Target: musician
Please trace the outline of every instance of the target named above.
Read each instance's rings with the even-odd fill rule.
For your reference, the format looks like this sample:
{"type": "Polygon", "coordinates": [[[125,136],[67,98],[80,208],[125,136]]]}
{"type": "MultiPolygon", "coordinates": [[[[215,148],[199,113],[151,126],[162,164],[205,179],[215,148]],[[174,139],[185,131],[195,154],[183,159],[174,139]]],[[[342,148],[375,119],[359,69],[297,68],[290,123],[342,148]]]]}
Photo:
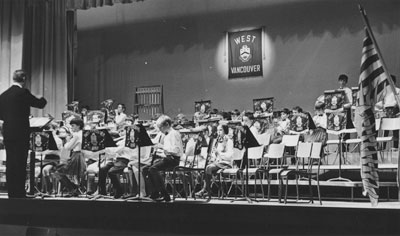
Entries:
{"type": "Polygon", "coordinates": [[[310,129],[310,133],[305,135],[305,142],[322,142],[324,146],[325,145],[328,137],[326,132],[328,119],[326,114],[325,111],[325,103],[318,101],[315,104],[315,114],[312,118],[315,125],[315,129],[310,129]]]}
{"type": "Polygon", "coordinates": [[[200,191],[195,194],[201,197],[208,195],[208,202],[211,198],[211,181],[212,175],[214,175],[221,169],[232,168],[233,146],[233,141],[228,136],[229,129],[227,125],[219,125],[217,129],[218,136],[215,143],[211,153],[211,158],[210,163],[212,164],[207,165],[205,173],[205,181],[203,187],[200,191]]]}
{"type": "MultiPolygon", "coordinates": [[[[151,147],[141,147],[140,152],[141,150],[140,160],[141,176],[139,176],[139,167],[138,150],[136,146],[135,145],[135,149],[131,149],[133,154],[130,157],[128,165],[128,174],[131,185],[133,191],[139,192],[139,196],[142,197],[146,196],[146,184],[144,178],[143,179],[144,175],[143,169],[146,168],[150,167],[152,159],[150,153],[151,147]],[[136,182],[137,184],[139,180],[140,177],[140,189],[138,189],[138,186],[133,184],[136,182]]],[[[130,139],[132,140],[136,140],[134,136],[130,139]]],[[[131,134],[133,133],[133,136],[135,133],[131,132],[131,134]]]]}
{"type": "Polygon", "coordinates": [[[165,188],[163,179],[160,174],[159,171],[169,170],[179,165],[180,158],[183,153],[183,146],[180,133],[172,128],[172,122],[171,118],[165,115],[161,115],[158,119],[156,123],[159,129],[165,136],[162,144],[157,144],[156,148],[163,150],[163,154],[158,157],[161,159],[148,168],[149,173],[149,177],[152,184],[153,190],[151,197],[153,200],[164,201],[169,202],[171,199],[165,188]]]}
{"type": "Polygon", "coordinates": [[[0,120],[4,120],[3,127],[3,134],[7,160],[6,161],[6,178],[9,198],[26,198],[25,188],[26,170],[30,131],[29,124],[30,107],[44,108],[47,102],[44,98],[38,98],[32,95],[28,89],[23,88],[25,84],[27,77],[26,73],[22,70],[16,70],[13,74],[13,82],[12,86],[0,95],[0,120]]]}
{"type": "Polygon", "coordinates": [[[241,112],[237,109],[234,109],[231,113],[231,120],[241,120],[240,113],[241,112]]]}
{"type": "MultiPolygon", "coordinates": [[[[42,164],[43,187],[43,191],[49,193],[47,194],[51,194],[53,190],[50,176],[56,166],[59,165],[60,161],[60,157],[61,153],[60,152],[62,149],[66,141],[65,140],[68,134],[67,128],[63,127],[61,127],[57,129],[53,127],[53,128],[49,129],[52,131],[54,139],[56,144],[57,150],[47,150],[42,153],[44,156],[42,164]]],[[[40,171],[40,167],[40,166],[36,168],[39,170],[34,172],[37,173],[37,177],[39,177],[40,171]]]]}
{"type": "MultiPolygon", "coordinates": [[[[376,104],[376,108],[380,110],[382,110],[383,109],[385,113],[385,117],[389,118],[393,118],[398,117],[399,109],[399,107],[395,98],[395,94],[393,93],[392,89],[388,89],[388,91],[383,101],[381,101],[376,104]]],[[[394,148],[398,148],[399,140],[399,130],[394,130],[393,133],[393,146],[394,148]]],[[[396,85],[396,76],[392,75],[391,74],[391,78],[394,84],[395,85],[396,85]]],[[[396,93],[396,94],[400,95],[400,88],[396,87],[395,86],[396,93]]],[[[389,134],[389,131],[384,131],[384,135],[386,138],[389,134]]],[[[383,148],[387,147],[386,146],[386,143],[385,142],[383,148]]]]}
{"type": "Polygon", "coordinates": [[[352,104],[353,104],[353,100],[352,91],[348,86],[347,88],[348,76],[344,74],[341,74],[338,79],[339,87],[339,89],[344,91],[345,92],[343,108],[346,109],[350,109],[352,104]]]}
{"type": "Polygon", "coordinates": [[[280,143],[282,140],[283,135],[287,134],[289,133],[290,123],[289,117],[290,113],[290,111],[288,108],[284,108],[281,112],[281,116],[279,121],[277,121],[274,134],[272,139],[272,143],[280,143]]]}
{"type": "Polygon", "coordinates": [[[73,118],[70,123],[72,131],[72,136],[67,137],[67,141],[63,148],[71,152],[70,158],[68,159],[66,164],[62,164],[58,166],[54,176],[62,183],[62,185],[70,191],[70,195],[75,196],[79,196],[79,191],[78,187],[81,179],[86,170],[86,165],[85,160],[81,152],[82,138],[82,131],[84,124],[82,119],[78,118],[73,118]],[[74,183],[70,181],[70,179],[65,175],[72,175],[74,179],[74,183]]]}
{"type": "Polygon", "coordinates": [[[119,103],[117,106],[117,109],[115,111],[115,122],[117,126],[123,125],[127,116],[125,113],[126,107],[123,103],[119,103]]]}
{"type": "Polygon", "coordinates": [[[137,156],[137,148],[130,148],[125,146],[126,140],[126,133],[125,129],[120,129],[119,131],[121,138],[117,143],[117,147],[106,148],[105,151],[106,155],[115,156],[116,158],[111,161],[107,161],[104,165],[100,167],[99,174],[99,194],[103,195],[107,195],[106,188],[106,180],[107,174],[110,179],[114,190],[114,198],[116,199],[121,198],[123,194],[123,190],[121,186],[120,179],[120,174],[122,174],[124,170],[127,166],[130,160],[137,156]]]}
{"type": "Polygon", "coordinates": [[[242,124],[248,127],[254,136],[257,136],[258,134],[257,126],[256,128],[254,125],[254,117],[252,112],[247,112],[243,115],[242,120],[242,124]]]}
{"type": "Polygon", "coordinates": [[[297,106],[295,106],[294,108],[293,106],[292,112],[292,116],[297,116],[295,115],[303,114],[303,109],[301,107],[297,106]]]}

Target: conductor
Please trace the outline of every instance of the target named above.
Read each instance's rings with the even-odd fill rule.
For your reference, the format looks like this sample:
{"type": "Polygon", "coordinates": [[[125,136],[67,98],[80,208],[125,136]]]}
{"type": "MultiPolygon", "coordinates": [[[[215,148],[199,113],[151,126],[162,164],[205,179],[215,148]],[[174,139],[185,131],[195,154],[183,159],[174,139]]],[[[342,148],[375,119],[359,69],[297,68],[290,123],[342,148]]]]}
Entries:
{"type": "Polygon", "coordinates": [[[27,158],[29,146],[30,127],[29,123],[30,107],[44,108],[47,102],[44,98],[38,98],[31,94],[28,89],[23,88],[27,77],[26,73],[22,70],[16,70],[13,75],[13,82],[12,86],[0,95],[0,119],[4,121],[3,130],[4,143],[6,151],[6,179],[9,198],[26,198],[25,186],[27,158]]]}

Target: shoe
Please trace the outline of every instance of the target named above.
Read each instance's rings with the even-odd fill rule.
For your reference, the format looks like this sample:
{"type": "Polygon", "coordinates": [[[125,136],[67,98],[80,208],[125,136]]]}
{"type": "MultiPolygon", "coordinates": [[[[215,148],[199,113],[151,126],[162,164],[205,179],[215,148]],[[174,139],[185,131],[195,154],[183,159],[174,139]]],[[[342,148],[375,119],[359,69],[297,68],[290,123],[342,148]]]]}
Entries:
{"type": "Polygon", "coordinates": [[[123,193],[118,191],[117,190],[115,196],[114,194],[114,199],[120,199],[123,195],[123,193]]]}
{"type": "Polygon", "coordinates": [[[150,196],[151,199],[157,201],[157,199],[161,198],[160,197],[160,196],[159,192],[153,192],[150,196]]]}
{"type": "Polygon", "coordinates": [[[164,193],[164,201],[166,202],[170,202],[171,200],[170,196],[167,192],[165,195],[164,193]]]}
{"type": "Polygon", "coordinates": [[[198,197],[204,198],[206,196],[204,195],[207,195],[207,192],[206,191],[202,189],[203,190],[201,190],[198,192],[194,194],[198,197]]]}

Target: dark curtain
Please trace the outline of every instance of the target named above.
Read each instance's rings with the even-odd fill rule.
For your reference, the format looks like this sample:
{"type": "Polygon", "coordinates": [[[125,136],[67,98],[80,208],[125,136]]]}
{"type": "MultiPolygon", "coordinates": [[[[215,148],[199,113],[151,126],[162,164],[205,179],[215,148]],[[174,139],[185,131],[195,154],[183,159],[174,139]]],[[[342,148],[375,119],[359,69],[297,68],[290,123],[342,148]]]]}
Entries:
{"type": "Polygon", "coordinates": [[[77,17],[76,10],[69,10],[66,14],[67,20],[66,18],[67,28],[67,83],[68,95],[67,93],[68,103],[69,103],[75,100],[74,88],[75,84],[75,79],[77,78],[77,74],[76,70],[75,63],[77,56],[77,17]]]}
{"type": "Polygon", "coordinates": [[[27,5],[25,12],[24,43],[23,60],[23,68],[31,75],[30,88],[33,94],[44,97],[49,101],[44,110],[33,110],[33,115],[38,116],[49,114],[57,118],[61,118],[62,111],[66,110],[67,98],[67,32],[65,2],[64,0],[54,0],[50,1],[42,0],[27,0],[27,5]]]}

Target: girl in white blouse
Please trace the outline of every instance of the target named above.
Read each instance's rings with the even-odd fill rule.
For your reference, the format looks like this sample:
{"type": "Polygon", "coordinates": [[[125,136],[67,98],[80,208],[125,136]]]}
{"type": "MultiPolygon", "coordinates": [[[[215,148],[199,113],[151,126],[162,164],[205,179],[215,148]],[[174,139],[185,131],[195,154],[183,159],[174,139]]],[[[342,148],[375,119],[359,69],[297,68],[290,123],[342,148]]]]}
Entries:
{"type": "Polygon", "coordinates": [[[213,145],[214,146],[212,150],[211,155],[210,164],[206,166],[205,176],[205,180],[203,188],[195,194],[201,197],[208,195],[208,202],[211,198],[211,181],[212,175],[214,175],[221,169],[232,168],[233,145],[233,141],[228,136],[229,129],[227,125],[222,125],[220,124],[217,129],[218,136],[213,145]]]}

